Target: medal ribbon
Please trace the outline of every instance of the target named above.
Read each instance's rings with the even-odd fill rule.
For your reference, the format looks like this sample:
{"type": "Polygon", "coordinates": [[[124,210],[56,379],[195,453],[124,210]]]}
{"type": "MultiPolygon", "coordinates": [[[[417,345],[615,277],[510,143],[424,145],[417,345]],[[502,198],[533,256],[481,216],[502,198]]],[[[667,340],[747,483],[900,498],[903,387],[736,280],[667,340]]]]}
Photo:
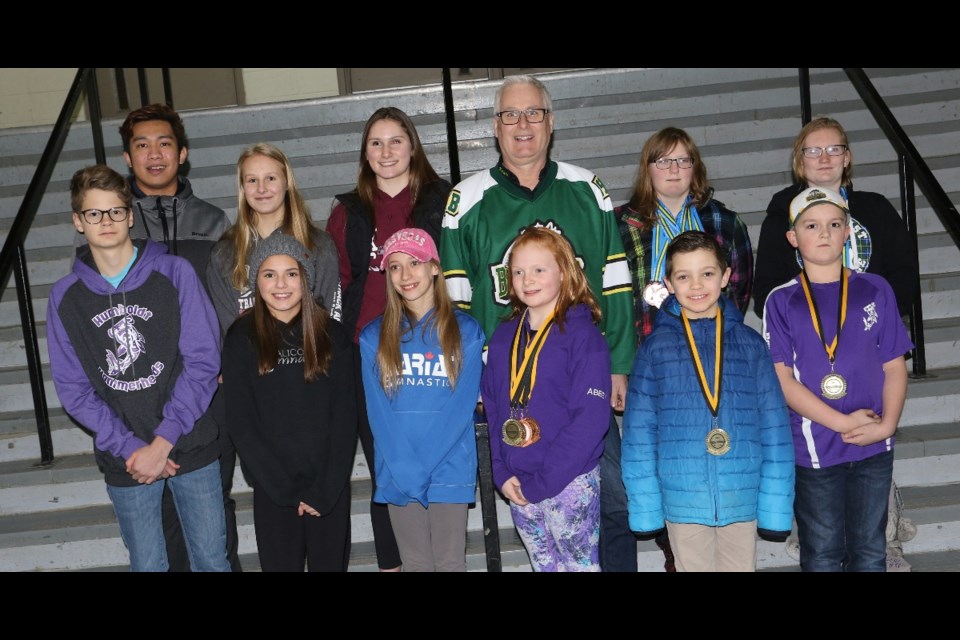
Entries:
{"type": "Polygon", "coordinates": [[[528,340],[522,351],[520,346],[528,311],[525,310],[519,321],[512,347],[512,356],[510,364],[510,394],[512,406],[526,405],[531,395],[535,384],[538,359],[548,334],[554,323],[554,311],[550,312],[533,340],[528,340]]]}
{"type": "Polygon", "coordinates": [[[714,371],[714,382],[713,387],[716,393],[711,393],[693,335],[691,326],[684,311],[681,307],[681,317],[684,327],[687,344],[694,362],[703,395],[715,419],[717,418],[721,389],[723,353],[723,316],[718,303],[716,315],[716,351],[714,371]]]}
{"type": "Polygon", "coordinates": [[[666,249],[672,239],[684,231],[696,230],[703,231],[702,223],[696,209],[692,202],[692,197],[688,196],[683,207],[675,219],[673,215],[660,199],[657,200],[657,220],[653,232],[653,253],[651,263],[651,281],[662,281],[664,277],[666,249]]]}
{"type": "Polygon", "coordinates": [[[848,300],[847,296],[848,290],[848,272],[846,268],[841,268],[842,273],[841,277],[840,296],[836,334],[831,344],[827,344],[822,328],[819,311],[812,293],[809,281],[805,270],[801,272],[801,281],[810,312],[814,327],[823,344],[831,366],[833,366],[837,349],[839,344],[839,335],[845,320],[848,300]]]}

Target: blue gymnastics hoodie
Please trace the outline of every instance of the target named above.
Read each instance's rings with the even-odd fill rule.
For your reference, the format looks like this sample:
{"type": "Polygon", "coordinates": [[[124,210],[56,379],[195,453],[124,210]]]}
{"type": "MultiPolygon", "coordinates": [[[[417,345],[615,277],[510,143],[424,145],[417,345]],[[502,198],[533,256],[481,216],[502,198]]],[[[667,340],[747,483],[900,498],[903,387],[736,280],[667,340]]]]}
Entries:
{"type": "Polygon", "coordinates": [[[431,310],[411,327],[405,316],[401,325],[401,349],[403,368],[395,395],[388,395],[381,385],[376,355],[383,316],[379,317],[367,324],[361,332],[359,342],[362,361],[362,378],[369,420],[374,437],[375,469],[377,485],[373,500],[401,506],[415,500],[426,507],[431,503],[474,503],[476,493],[477,459],[473,414],[478,398],[485,336],[478,322],[464,312],[454,311],[461,335],[463,364],[455,386],[451,386],[447,375],[448,359],[441,349],[431,310]]]}

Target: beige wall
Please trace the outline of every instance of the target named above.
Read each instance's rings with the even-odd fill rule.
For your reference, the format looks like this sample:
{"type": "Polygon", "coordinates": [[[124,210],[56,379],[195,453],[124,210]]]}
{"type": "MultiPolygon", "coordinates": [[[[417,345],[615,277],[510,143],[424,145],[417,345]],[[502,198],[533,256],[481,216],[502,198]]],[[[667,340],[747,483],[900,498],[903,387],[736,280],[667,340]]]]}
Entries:
{"type": "MultiPolygon", "coordinates": [[[[0,128],[52,125],[56,120],[76,73],[77,68],[1,68],[0,73],[0,128]]],[[[243,68],[242,72],[243,88],[247,104],[336,96],[339,92],[336,68],[243,68]]],[[[86,118],[81,107],[80,120],[86,118]]]]}
{"type": "Polygon", "coordinates": [[[243,68],[242,73],[246,104],[253,104],[334,96],[339,95],[337,68],[243,68]]]}
{"type": "MultiPolygon", "coordinates": [[[[77,68],[1,68],[0,73],[0,128],[24,127],[38,125],[50,125],[55,122],[77,72],[77,68]]],[[[85,118],[81,107],[80,119],[85,118]]]]}

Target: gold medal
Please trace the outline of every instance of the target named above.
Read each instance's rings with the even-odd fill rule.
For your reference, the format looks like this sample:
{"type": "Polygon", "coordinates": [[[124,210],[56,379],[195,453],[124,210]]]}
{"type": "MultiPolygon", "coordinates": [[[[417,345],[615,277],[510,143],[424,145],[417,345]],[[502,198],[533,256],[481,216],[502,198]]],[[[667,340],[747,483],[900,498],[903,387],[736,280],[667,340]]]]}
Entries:
{"type": "Polygon", "coordinates": [[[846,395],[847,389],[847,383],[844,377],[836,373],[832,372],[824,377],[821,382],[821,393],[824,398],[834,400],[842,398],[846,395]]]}
{"type": "Polygon", "coordinates": [[[842,375],[834,372],[834,364],[839,343],[840,333],[845,322],[847,306],[848,276],[847,270],[841,266],[840,293],[840,299],[838,305],[838,314],[837,329],[832,343],[828,344],[825,339],[819,312],[805,271],[802,271],[800,280],[807,300],[813,326],[823,345],[832,371],[823,377],[821,384],[821,394],[824,398],[835,400],[845,397],[847,392],[847,382],[842,375]]]}
{"type": "Polygon", "coordinates": [[[691,327],[684,311],[681,307],[681,317],[689,350],[693,360],[702,392],[713,417],[713,429],[709,431],[705,439],[707,452],[712,455],[718,456],[726,454],[731,448],[729,434],[718,426],[718,409],[721,395],[723,350],[723,316],[719,304],[716,310],[716,338],[714,368],[714,383],[712,393],[707,382],[706,375],[693,335],[691,327]]]}
{"type": "Polygon", "coordinates": [[[723,455],[730,451],[730,438],[728,432],[718,427],[714,427],[707,435],[705,440],[706,444],[707,452],[713,455],[718,456],[723,455]]]}
{"type": "Polygon", "coordinates": [[[525,429],[519,420],[511,418],[504,422],[502,429],[502,438],[505,443],[510,446],[520,446],[523,441],[525,429]]]}
{"type": "Polygon", "coordinates": [[[552,311],[540,326],[539,331],[534,339],[531,331],[524,332],[527,315],[526,310],[519,320],[513,343],[510,364],[510,381],[511,417],[504,422],[502,429],[502,441],[510,446],[525,447],[535,443],[540,440],[540,427],[535,419],[526,415],[526,408],[529,403],[536,380],[539,355],[554,323],[552,311]],[[522,346],[524,334],[527,336],[526,345],[522,346]]]}
{"type": "Polygon", "coordinates": [[[506,420],[502,428],[502,434],[503,440],[507,445],[521,448],[529,446],[540,440],[540,427],[536,420],[528,416],[518,419],[513,418],[506,420]]]}

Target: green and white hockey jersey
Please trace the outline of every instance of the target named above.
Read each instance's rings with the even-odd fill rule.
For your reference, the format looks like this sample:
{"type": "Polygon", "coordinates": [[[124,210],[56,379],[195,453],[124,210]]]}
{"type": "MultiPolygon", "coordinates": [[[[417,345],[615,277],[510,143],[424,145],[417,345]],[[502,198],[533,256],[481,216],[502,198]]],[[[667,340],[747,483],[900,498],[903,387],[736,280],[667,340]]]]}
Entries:
{"type": "Polygon", "coordinates": [[[469,312],[482,325],[488,341],[497,326],[509,313],[508,284],[508,257],[514,238],[528,226],[541,226],[555,229],[570,241],[602,311],[601,329],[611,350],[611,373],[630,374],[635,347],[632,290],[629,270],[609,195],[600,179],[589,171],[566,163],[550,161],[540,182],[532,194],[515,183],[501,165],[474,175],[459,183],[450,194],[444,217],[440,253],[448,290],[455,304],[469,312]]]}

